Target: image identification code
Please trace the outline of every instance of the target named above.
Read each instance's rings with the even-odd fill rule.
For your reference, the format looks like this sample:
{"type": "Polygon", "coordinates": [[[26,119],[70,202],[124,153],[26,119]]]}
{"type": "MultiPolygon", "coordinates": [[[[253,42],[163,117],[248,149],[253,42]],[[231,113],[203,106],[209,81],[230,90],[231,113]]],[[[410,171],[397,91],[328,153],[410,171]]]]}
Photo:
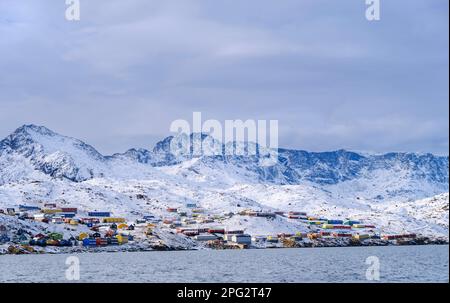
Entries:
{"type": "Polygon", "coordinates": [[[210,289],[189,289],[187,286],[183,289],[179,289],[176,297],[183,298],[201,298],[207,301],[212,297],[231,298],[268,298],[271,293],[272,288],[258,288],[254,287],[242,288],[235,288],[231,287],[225,288],[221,288],[221,292],[215,292],[210,289]]]}

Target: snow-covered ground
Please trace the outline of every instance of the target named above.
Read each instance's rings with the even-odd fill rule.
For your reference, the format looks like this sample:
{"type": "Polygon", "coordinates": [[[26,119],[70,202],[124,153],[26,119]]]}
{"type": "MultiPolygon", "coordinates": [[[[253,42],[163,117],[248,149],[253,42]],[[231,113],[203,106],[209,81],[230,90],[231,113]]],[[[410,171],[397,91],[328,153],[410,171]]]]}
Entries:
{"type": "MultiPolygon", "coordinates": [[[[90,211],[110,211],[115,216],[122,216],[131,221],[150,214],[163,218],[171,215],[166,212],[167,207],[186,208],[186,204],[193,203],[204,209],[207,215],[221,215],[251,209],[257,211],[303,211],[312,216],[333,219],[354,219],[375,225],[380,233],[415,233],[427,236],[448,238],[449,203],[448,186],[448,158],[429,155],[401,154],[370,158],[342,151],[320,154],[304,154],[310,161],[305,164],[302,158],[296,158],[300,152],[285,151],[289,163],[269,170],[257,167],[251,160],[235,160],[226,161],[204,158],[192,158],[175,161],[161,150],[149,151],[130,151],[124,154],[105,157],[81,141],[56,134],[44,128],[28,126],[20,129],[0,143],[0,210],[24,204],[43,207],[45,203],[56,203],[62,207],[77,207],[82,215],[90,211]],[[162,166],[162,159],[169,162],[162,166]],[[154,160],[157,165],[148,164],[154,160]]],[[[240,216],[233,216],[213,223],[229,229],[242,229],[253,235],[263,235],[304,231],[307,225],[295,220],[278,217],[274,219],[240,216]]]]}
{"type": "MultiPolygon", "coordinates": [[[[126,180],[94,179],[78,183],[61,180],[51,180],[32,182],[27,180],[0,185],[0,208],[16,207],[20,204],[34,205],[42,207],[44,203],[54,202],[67,207],[77,207],[80,213],[91,211],[111,211],[114,216],[125,217],[131,221],[150,214],[163,218],[172,216],[165,210],[169,207],[184,209],[188,203],[194,203],[205,210],[207,215],[222,215],[230,212],[237,213],[246,209],[258,211],[303,211],[312,216],[333,219],[354,219],[378,226],[380,233],[414,233],[448,238],[449,206],[449,197],[448,193],[416,201],[373,201],[362,199],[342,199],[332,193],[318,189],[310,185],[279,185],[243,184],[222,188],[210,187],[200,183],[184,182],[180,179],[169,179],[139,180],[126,180]]],[[[270,219],[255,217],[235,216],[213,224],[232,229],[242,229],[254,235],[264,235],[282,233],[293,233],[305,230],[305,224],[283,218],[270,219]]]]}

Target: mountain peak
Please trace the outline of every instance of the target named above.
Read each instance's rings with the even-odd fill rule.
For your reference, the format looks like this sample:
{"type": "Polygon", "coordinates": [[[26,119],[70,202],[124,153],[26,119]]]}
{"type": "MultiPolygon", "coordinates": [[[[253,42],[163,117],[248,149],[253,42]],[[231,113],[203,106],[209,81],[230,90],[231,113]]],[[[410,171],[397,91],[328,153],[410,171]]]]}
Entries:
{"type": "Polygon", "coordinates": [[[34,144],[39,143],[40,139],[44,138],[51,138],[59,135],[46,127],[32,124],[27,124],[18,128],[12,133],[4,139],[5,140],[0,141],[0,146],[7,146],[13,149],[19,149],[25,146],[34,144]]]}
{"type": "Polygon", "coordinates": [[[16,129],[19,130],[35,129],[39,129],[43,128],[48,129],[47,127],[41,125],[31,124],[24,124],[18,128],[16,129]]]}
{"type": "MultiPolygon", "coordinates": [[[[260,166],[261,152],[254,156],[227,156],[226,149],[231,147],[214,140],[212,136],[205,134],[182,134],[168,137],[157,143],[153,150],[139,149],[131,149],[124,153],[106,157],[103,156],[91,146],[77,139],[61,135],[43,126],[31,124],[22,126],[0,143],[0,160],[12,155],[21,157],[36,169],[53,177],[62,177],[75,181],[81,181],[100,176],[114,175],[118,170],[110,170],[117,165],[144,164],[155,167],[177,165],[198,158],[202,161],[195,161],[197,173],[204,166],[206,175],[215,169],[224,172],[239,172],[240,176],[250,176],[259,182],[282,184],[300,184],[305,181],[323,185],[331,185],[352,180],[381,178],[392,173],[396,181],[402,176],[407,185],[423,181],[448,190],[448,157],[440,157],[429,154],[406,153],[362,154],[342,149],[328,152],[312,152],[279,148],[278,153],[278,162],[270,167],[260,166]],[[197,151],[206,149],[217,153],[198,155],[197,151]]],[[[250,146],[240,142],[230,142],[236,150],[245,151],[250,146]]]]}
{"type": "Polygon", "coordinates": [[[104,171],[104,167],[105,158],[96,150],[91,146],[86,144],[80,140],[58,134],[45,127],[31,124],[21,126],[10,135],[0,142],[0,154],[18,155],[30,163],[37,170],[54,177],[61,177],[76,181],[86,180],[95,176],[99,176],[104,171]]]}
{"type": "Polygon", "coordinates": [[[26,124],[16,129],[16,131],[12,134],[21,133],[28,133],[32,132],[33,133],[37,133],[43,135],[55,135],[56,133],[44,126],[41,126],[33,124],[26,124]]]}
{"type": "Polygon", "coordinates": [[[145,163],[145,164],[149,163],[152,159],[152,154],[149,150],[142,148],[132,148],[123,153],[117,153],[108,158],[117,159],[122,159],[126,158],[140,163],[145,163]]]}

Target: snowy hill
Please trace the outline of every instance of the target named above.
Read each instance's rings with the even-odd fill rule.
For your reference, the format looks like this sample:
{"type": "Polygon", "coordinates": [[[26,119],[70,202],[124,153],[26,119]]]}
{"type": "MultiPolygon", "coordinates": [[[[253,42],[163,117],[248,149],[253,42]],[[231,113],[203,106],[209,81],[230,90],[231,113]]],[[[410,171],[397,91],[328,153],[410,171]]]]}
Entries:
{"type": "MultiPolygon", "coordinates": [[[[102,155],[91,146],[79,140],[60,135],[44,127],[28,125],[20,128],[0,142],[0,208],[15,207],[19,204],[41,205],[46,202],[51,202],[78,207],[81,211],[106,210],[132,218],[151,213],[164,218],[166,207],[182,207],[188,203],[195,203],[212,214],[235,212],[248,208],[256,210],[301,210],[317,216],[354,218],[374,223],[387,231],[414,231],[421,230],[424,234],[448,237],[448,205],[449,169],[448,158],[427,154],[405,153],[392,153],[381,155],[369,155],[341,150],[332,152],[314,153],[303,151],[280,149],[278,163],[270,167],[259,165],[258,156],[201,156],[172,154],[170,147],[172,140],[184,140],[188,138],[168,137],[157,144],[153,150],[131,149],[124,153],[107,156],[102,155]]],[[[255,233],[272,232],[290,232],[303,228],[295,222],[254,218],[244,220],[234,217],[221,224],[245,228],[255,233]]],[[[204,134],[201,143],[211,139],[204,134]]]]}
{"type": "MultiPolygon", "coordinates": [[[[279,162],[269,167],[258,164],[259,156],[227,156],[222,152],[217,156],[195,156],[191,154],[175,155],[171,152],[170,146],[174,140],[185,141],[193,138],[184,136],[169,137],[156,144],[153,151],[142,149],[131,149],[124,153],[111,156],[103,156],[91,146],[79,140],[60,135],[42,126],[25,125],[0,142],[0,158],[5,162],[5,158],[15,157],[17,161],[28,162],[35,169],[53,177],[64,178],[77,182],[99,177],[115,177],[112,167],[121,163],[145,164],[156,167],[180,166],[180,171],[187,170],[201,174],[202,169],[208,170],[219,168],[222,172],[225,167],[230,173],[246,175],[249,182],[256,182],[272,184],[301,184],[307,181],[321,185],[332,185],[354,180],[384,178],[386,183],[389,179],[401,179],[408,183],[423,182],[428,186],[440,188],[437,191],[445,191],[449,183],[448,164],[448,157],[441,157],[430,154],[402,153],[390,153],[382,155],[364,155],[343,150],[317,153],[295,150],[279,149],[279,162]]],[[[399,193],[412,191],[405,184],[405,188],[397,189],[399,193]]],[[[208,135],[202,135],[201,144],[211,139],[208,135]]],[[[223,145],[219,150],[226,150],[223,145]]],[[[375,183],[382,181],[376,179],[375,183]]]]}
{"type": "Polygon", "coordinates": [[[61,178],[66,178],[73,181],[81,181],[102,175],[105,170],[105,158],[92,147],[79,140],[59,135],[44,127],[32,125],[26,125],[21,127],[9,136],[0,142],[0,154],[3,159],[11,155],[22,158],[19,162],[27,162],[37,170],[54,177],[61,178]]]}

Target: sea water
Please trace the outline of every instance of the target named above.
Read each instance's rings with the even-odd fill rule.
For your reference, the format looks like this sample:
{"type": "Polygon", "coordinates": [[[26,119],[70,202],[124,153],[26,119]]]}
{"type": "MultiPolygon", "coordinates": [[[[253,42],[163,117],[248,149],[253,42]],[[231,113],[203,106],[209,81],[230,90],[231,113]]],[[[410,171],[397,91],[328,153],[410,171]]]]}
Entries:
{"type": "Polygon", "coordinates": [[[173,282],[449,282],[449,245],[435,246],[424,246],[353,247],[324,248],[275,249],[229,250],[218,250],[150,252],[89,253],[68,255],[0,255],[0,282],[173,282]],[[71,263],[66,261],[69,256],[75,256],[79,262],[79,280],[73,281],[67,274],[71,263]]]}

